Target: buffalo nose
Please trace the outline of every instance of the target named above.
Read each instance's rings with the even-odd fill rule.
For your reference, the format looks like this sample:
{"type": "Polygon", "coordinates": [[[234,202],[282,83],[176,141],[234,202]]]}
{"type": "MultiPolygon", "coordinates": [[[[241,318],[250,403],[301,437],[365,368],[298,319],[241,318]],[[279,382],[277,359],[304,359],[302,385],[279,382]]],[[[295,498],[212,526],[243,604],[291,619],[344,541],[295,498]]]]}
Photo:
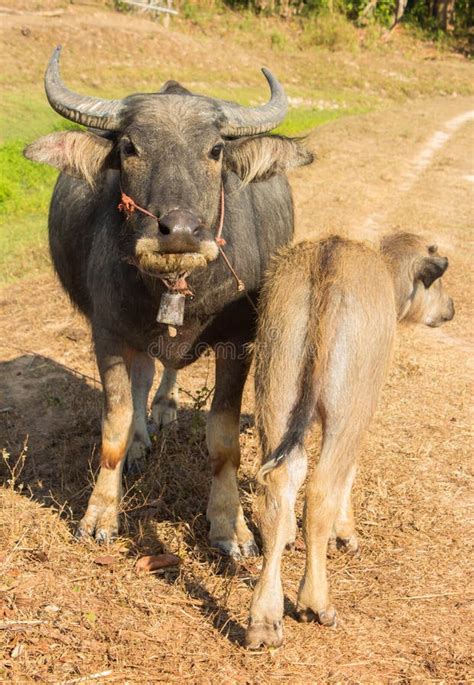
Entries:
{"type": "Polygon", "coordinates": [[[172,210],[164,216],[159,219],[159,230],[162,235],[174,235],[183,234],[192,235],[196,233],[200,225],[200,221],[190,211],[184,210],[172,210]]]}

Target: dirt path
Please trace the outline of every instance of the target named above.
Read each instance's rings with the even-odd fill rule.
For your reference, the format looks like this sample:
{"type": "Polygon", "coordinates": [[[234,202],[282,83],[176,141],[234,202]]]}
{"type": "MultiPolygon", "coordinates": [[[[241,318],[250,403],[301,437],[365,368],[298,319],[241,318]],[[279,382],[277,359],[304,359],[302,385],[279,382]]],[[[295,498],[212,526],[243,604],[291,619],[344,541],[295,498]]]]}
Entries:
{"type": "MultiPolygon", "coordinates": [[[[6,490],[0,504],[0,514],[8,550],[16,549],[7,559],[4,585],[3,620],[41,621],[9,631],[4,676],[20,683],[36,676],[44,683],[110,670],[103,682],[223,682],[228,683],[305,682],[466,682],[469,678],[469,548],[473,533],[467,529],[470,482],[470,392],[472,388],[472,266],[474,101],[458,97],[420,101],[366,116],[345,119],[314,131],[310,139],[320,158],[314,166],[293,174],[299,237],[335,231],[371,239],[396,228],[421,232],[450,257],[450,268],[445,279],[456,305],[456,318],[442,330],[401,329],[391,376],[361,459],[355,502],[362,545],[361,560],[338,556],[330,561],[331,584],[341,620],[336,631],[298,624],[290,617],[304,563],[302,551],[285,556],[284,574],[287,597],[286,645],[275,653],[247,654],[240,646],[253,581],[259,569],[256,561],[235,568],[218,562],[206,548],[205,500],[208,482],[202,433],[203,417],[190,397],[213,383],[208,358],[181,373],[183,404],[178,435],[158,442],[146,473],[128,492],[127,540],[110,550],[118,560],[105,570],[92,563],[100,551],[75,544],[70,537],[70,515],[77,518],[87,495],[87,460],[94,456],[99,433],[100,398],[95,383],[64,370],[60,363],[96,378],[86,325],[71,309],[51,276],[5,288],[0,302],[7,346],[1,348],[7,412],[1,414],[13,462],[27,436],[30,444],[22,478],[34,497],[6,490]],[[160,547],[184,556],[181,575],[142,579],[133,575],[133,555],[160,547]],[[27,351],[40,352],[46,359],[33,358],[27,351]]],[[[255,439],[251,425],[252,393],[249,384],[244,404],[242,481],[247,512],[252,509],[255,439]]]]}

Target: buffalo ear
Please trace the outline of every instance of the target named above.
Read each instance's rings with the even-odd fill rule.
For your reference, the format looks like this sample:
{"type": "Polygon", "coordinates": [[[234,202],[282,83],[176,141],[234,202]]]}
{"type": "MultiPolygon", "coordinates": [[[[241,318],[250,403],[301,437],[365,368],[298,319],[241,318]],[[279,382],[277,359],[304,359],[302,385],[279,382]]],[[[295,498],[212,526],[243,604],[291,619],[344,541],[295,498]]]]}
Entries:
{"type": "Polygon", "coordinates": [[[159,91],[159,94],[192,95],[191,91],[190,91],[184,87],[178,82],[174,80],[168,80],[164,84],[159,91]]]}
{"type": "Polygon", "coordinates": [[[314,155],[305,147],[302,139],[293,139],[277,135],[254,136],[242,138],[227,142],[224,154],[224,162],[227,168],[238,176],[245,184],[255,181],[265,180],[276,174],[280,174],[289,169],[309,164],[313,161],[314,155]]]}
{"type": "Polygon", "coordinates": [[[426,257],[422,259],[416,275],[423,283],[426,288],[430,287],[434,281],[442,276],[448,267],[448,258],[444,257],[436,257],[426,257]]]}
{"type": "Polygon", "coordinates": [[[113,153],[114,143],[106,138],[82,131],[70,131],[50,134],[42,137],[25,148],[23,154],[28,159],[55,167],[69,175],[86,180],[93,187],[98,177],[106,168],[115,166],[113,153]]]}

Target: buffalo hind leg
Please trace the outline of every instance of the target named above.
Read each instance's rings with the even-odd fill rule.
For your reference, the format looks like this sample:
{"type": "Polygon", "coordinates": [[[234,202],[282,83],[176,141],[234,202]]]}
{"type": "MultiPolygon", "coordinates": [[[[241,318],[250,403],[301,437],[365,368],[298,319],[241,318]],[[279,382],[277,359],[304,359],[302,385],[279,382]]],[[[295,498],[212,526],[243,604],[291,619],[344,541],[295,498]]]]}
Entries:
{"type": "Polygon", "coordinates": [[[238,491],[237,473],[240,463],[240,447],[239,443],[240,413],[242,394],[249,367],[250,361],[242,350],[242,358],[225,358],[237,355],[238,346],[233,355],[227,350],[216,351],[216,382],[215,391],[206,427],[206,436],[212,471],[212,479],[207,511],[207,517],[210,523],[210,544],[223,554],[237,558],[241,556],[253,556],[259,553],[252,534],[246,525],[238,491]]]}
{"type": "Polygon", "coordinates": [[[140,472],[140,462],[151,447],[151,442],[148,431],[147,422],[147,406],[148,398],[153,381],[154,373],[154,359],[145,353],[137,353],[134,357],[131,364],[131,382],[133,402],[134,418],[134,431],[133,440],[128,450],[126,464],[127,471],[131,473],[140,472]]]}
{"type": "Polygon", "coordinates": [[[259,527],[262,535],[264,556],[263,567],[252,597],[249,622],[245,638],[245,645],[250,649],[257,649],[261,646],[279,647],[283,640],[283,629],[282,625],[284,605],[284,598],[281,577],[281,558],[289,540],[293,540],[295,535],[295,504],[298,491],[305,477],[307,461],[305,450],[296,446],[282,465],[269,472],[265,479],[265,487],[259,527]]]}
{"type": "Polygon", "coordinates": [[[152,418],[158,429],[161,429],[170,424],[176,421],[179,398],[177,383],[177,371],[170,368],[164,368],[160,384],[154,397],[152,404],[152,418]]]}
{"type": "Polygon", "coordinates": [[[95,339],[97,361],[103,386],[102,446],[101,455],[100,470],[84,516],[80,522],[77,531],[78,536],[94,536],[98,542],[109,542],[118,534],[119,524],[119,511],[122,494],[122,471],[127,451],[134,435],[133,405],[129,373],[133,356],[121,342],[96,334],[95,339]]]}

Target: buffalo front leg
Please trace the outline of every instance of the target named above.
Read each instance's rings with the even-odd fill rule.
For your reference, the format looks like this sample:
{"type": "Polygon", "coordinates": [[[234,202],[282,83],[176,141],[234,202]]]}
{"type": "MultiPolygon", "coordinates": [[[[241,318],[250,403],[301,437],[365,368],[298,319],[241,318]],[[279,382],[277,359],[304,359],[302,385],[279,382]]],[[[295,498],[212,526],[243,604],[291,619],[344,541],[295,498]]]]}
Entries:
{"type": "Polygon", "coordinates": [[[240,463],[239,428],[242,393],[248,372],[250,361],[245,354],[235,356],[246,357],[239,359],[226,359],[225,351],[216,351],[216,382],[215,391],[207,423],[206,436],[212,471],[212,479],[207,512],[207,517],[210,523],[210,544],[223,554],[237,558],[241,556],[253,556],[259,554],[253,536],[245,522],[238,491],[237,473],[240,463]]]}
{"type": "Polygon", "coordinates": [[[134,434],[133,405],[129,374],[134,355],[121,343],[95,333],[96,355],[103,388],[102,444],[100,470],[84,516],[80,522],[77,531],[77,536],[92,535],[99,542],[109,542],[118,534],[119,524],[119,510],[122,494],[122,471],[126,455],[134,434]]]}
{"type": "Polygon", "coordinates": [[[159,430],[176,421],[177,417],[177,412],[179,400],[179,395],[177,383],[177,371],[170,368],[165,368],[159,386],[153,399],[151,412],[153,419],[159,430]]]}
{"type": "Polygon", "coordinates": [[[148,396],[153,382],[154,372],[154,359],[145,353],[136,353],[131,363],[131,384],[133,401],[134,417],[134,429],[132,442],[128,450],[126,464],[128,473],[135,473],[140,471],[140,463],[147,452],[151,447],[151,441],[148,433],[147,422],[147,406],[148,396]]]}

